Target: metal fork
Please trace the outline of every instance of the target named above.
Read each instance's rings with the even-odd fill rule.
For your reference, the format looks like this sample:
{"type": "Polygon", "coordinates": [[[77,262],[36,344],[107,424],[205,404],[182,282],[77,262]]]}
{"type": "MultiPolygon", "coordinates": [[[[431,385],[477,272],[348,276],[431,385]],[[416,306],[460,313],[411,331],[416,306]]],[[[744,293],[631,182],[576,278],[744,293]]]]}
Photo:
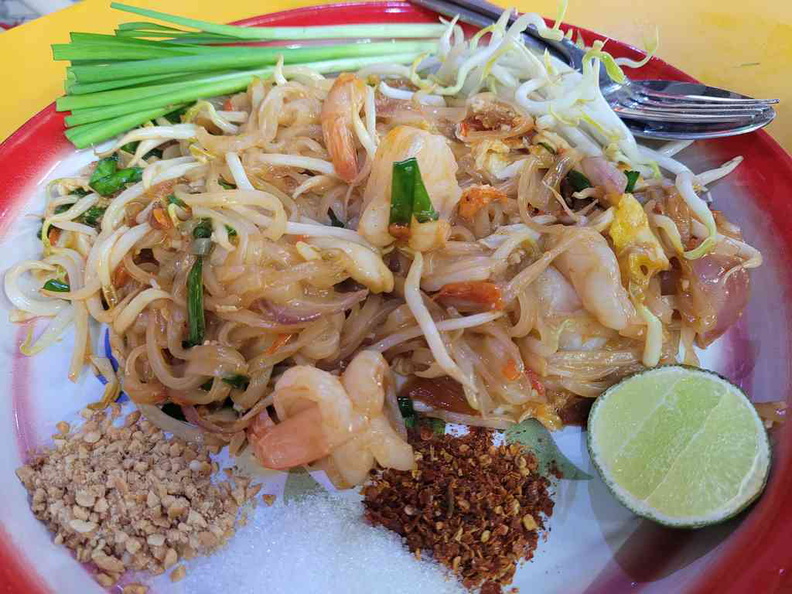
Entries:
{"type": "MultiPolygon", "coordinates": [[[[663,139],[699,139],[729,136],[750,132],[766,126],[777,115],[771,105],[778,103],[779,99],[755,99],[726,90],[701,84],[664,80],[628,80],[624,83],[616,83],[601,67],[600,72],[600,86],[604,97],[636,136],[663,139]]],[[[460,21],[482,28],[491,25],[503,12],[502,8],[484,0],[410,0],[410,2],[448,17],[459,16],[460,21]]],[[[582,70],[584,51],[567,39],[556,41],[543,38],[534,27],[530,26],[522,37],[527,45],[541,52],[547,50],[576,70],[582,70]]],[[[513,22],[517,15],[513,15],[509,22],[513,22]]]]}

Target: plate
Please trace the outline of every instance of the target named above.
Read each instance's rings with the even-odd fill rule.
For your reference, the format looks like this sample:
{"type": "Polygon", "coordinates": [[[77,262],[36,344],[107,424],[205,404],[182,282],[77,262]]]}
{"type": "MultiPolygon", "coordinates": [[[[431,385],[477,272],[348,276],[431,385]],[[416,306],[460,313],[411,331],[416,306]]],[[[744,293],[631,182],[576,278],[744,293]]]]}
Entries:
{"type": "MultiPolygon", "coordinates": [[[[783,427],[772,434],[774,463],[766,493],[749,512],[723,525],[697,531],[671,530],[634,517],[610,496],[589,463],[581,430],[573,426],[553,435],[555,453],[580,471],[556,484],[556,510],[533,561],[521,567],[514,582],[522,591],[608,593],[624,591],[661,592],[776,592],[792,585],[792,510],[786,500],[792,488],[792,431],[783,427]]],[[[696,143],[679,157],[698,172],[743,154],[745,160],[735,173],[711,186],[714,205],[741,226],[747,239],[764,253],[765,265],[752,274],[753,297],[743,319],[708,351],[702,364],[727,376],[757,401],[792,400],[792,306],[789,301],[792,291],[792,203],[792,160],[764,131],[744,136],[696,143]]],[[[0,375],[6,388],[0,411],[0,483],[6,486],[0,513],[0,592],[23,594],[102,592],[85,571],[66,551],[56,545],[28,508],[26,493],[14,474],[28,450],[47,443],[57,421],[75,417],[82,404],[96,400],[102,389],[96,378],[86,372],[75,385],[66,380],[70,339],[30,360],[17,351],[26,330],[7,321],[8,303],[3,296],[3,314],[0,320],[0,375]]],[[[94,158],[89,151],[75,152],[63,136],[63,118],[52,105],[32,118],[0,147],[0,271],[36,253],[36,220],[25,216],[42,210],[46,181],[70,173],[94,158]]],[[[433,21],[437,15],[402,2],[312,6],[242,21],[251,25],[291,25],[433,21]]],[[[642,69],[628,74],[637,78],[693,79],[657,58],[642,69]]],[[[640,59],[641,51],[611,40],[607,49],[617,56],[640,59]]],[[[197,592],[201,588],[156,580],[156,592],[197,592]]],[[[603,37],[582,29],[587,44],[603,37]]]]}

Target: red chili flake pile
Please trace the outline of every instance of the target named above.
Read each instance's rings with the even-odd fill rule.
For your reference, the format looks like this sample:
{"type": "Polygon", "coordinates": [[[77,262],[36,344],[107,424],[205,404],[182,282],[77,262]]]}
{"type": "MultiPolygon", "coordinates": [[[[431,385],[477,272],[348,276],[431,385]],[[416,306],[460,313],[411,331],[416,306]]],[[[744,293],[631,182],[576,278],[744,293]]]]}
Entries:
{"type": "Polygon", "coordinates": [[[548,479],[537,473],[538,462],[530,452],[517,445],[492,446],[492,432],[474,427],[466,436],[436,435],[427,427],[421,427],[411,438],[416,454],[417,468],[411,471],[384,470],[377,473],[363,489],[367,519],[375,525],[382,525],[402,536],[410,550],[419,557],[424,550],[457,574],[466,588],[479,588],[488,594],[502,591],[500,586],[511,583],[519,561],[531,559],[538,542],[538,533],[553,510],[548,479]]]}

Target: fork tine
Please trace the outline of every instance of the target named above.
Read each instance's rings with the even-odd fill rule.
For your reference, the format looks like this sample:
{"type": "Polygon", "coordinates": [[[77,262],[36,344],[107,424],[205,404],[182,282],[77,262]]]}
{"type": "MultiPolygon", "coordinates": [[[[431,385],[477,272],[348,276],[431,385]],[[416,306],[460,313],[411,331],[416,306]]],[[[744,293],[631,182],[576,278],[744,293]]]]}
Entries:
{"type": "Polygon", "coordinates": [[[742,114],[729,113],[725,112],[717,113],[688,112],[676,111],[669,109],[661,109],[645,107],[636,108],[617,105],[612,108],[619,116],[650,121],[685,123],[739,122],[746,122],[752,120],[763,112],[758,112],[742,114]]]}
{"type": "Polygon", "coordinates": [[[635,95],[642,95],[652,99],[666,101],[682,101],[692,103],[712,103],[723,104],[746,105],[752,104],[765,105],[771,105],[779,103],[780,99],[763,99],[745,98],[723,97],[699,95],[680,95],[665,93],[659,91],[655,91],[646,87],[640,86],[634,90],[635,95]]]}
{"type": "Polygon", "coordinates": [[[660,101],[652,100],[641,97],[630,96],[624,98],[621,102],[624,106],[639,107],[651,107],[661,109],[687,110],[698,111],[732,111],[736,112],[743,111],[755,111],[757,112],[766,110],[769,106],[764,103],[742,103],[738,104],[728,103],[704,102],[670,101],[660,101]]]}

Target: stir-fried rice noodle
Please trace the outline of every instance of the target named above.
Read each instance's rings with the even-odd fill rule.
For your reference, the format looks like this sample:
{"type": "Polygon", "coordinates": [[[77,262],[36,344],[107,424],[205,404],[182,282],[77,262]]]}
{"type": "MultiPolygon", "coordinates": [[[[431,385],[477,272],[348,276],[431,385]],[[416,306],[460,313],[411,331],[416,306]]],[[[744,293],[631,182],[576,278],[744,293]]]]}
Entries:
{"type": "Polygon", "coordinates": [[[331,78],[300,68],[279,68],[275,78],[254,81],[244,93],[197,103],[178,124],[144,126],[125,135],[100,156],[117,155],[119,167],[142,166],[141,180],[104,197],[88,188],[93,166],[76,177],[55,183],[43,219],[41,260],[23,261],[5,274],[5,291],[14,306],[13,321],[50,318],[48,328],[22,346],[28,355],[42,350],[73,324],[77,335],[69,376],[74,381],[87,361],[111,382],[100,407],[125,391],[153,422],[190,437],[249,444],[263,464],[277,469],[316,462],[341,484],[360,483],[374,464],[409,469],[413,458],[395,400],[396,374],[458,381],[464,414],[421,404],[421,411],[448,421],[501,428],[534,416],[551,428],[560,427],[562,407],[574,396],[592,398],[627,374],[661,363],[697,361],[693,346],[710,344],[737,321],[748,299],[751,271],[763,258],[721,213],[711,211],[701,197],[709,184],[735,169],[739,158],[697,176],[674,157],[687,143],[677,143],[655,150],[640,146],[603,100],[597,74],[607,54],[593,47],[581,74],[521,46],[519,33],[529,23],[544,24],[529,14],[507,29],[503,20],[486,34],[467,42],[453,23],[440,41],[437,55],[410,67],[387,64],[331,78]],[[397,228],[390,224],[393,163],[415,157],[437,218],[397,228]],[[105,324],[119,372],[92,350],[90,318],[105,324]],[[166,421],[165,403],[180,406],[187,420],[166,421]],[[640,177],[627,194],[627,170],[640,177]]]}

